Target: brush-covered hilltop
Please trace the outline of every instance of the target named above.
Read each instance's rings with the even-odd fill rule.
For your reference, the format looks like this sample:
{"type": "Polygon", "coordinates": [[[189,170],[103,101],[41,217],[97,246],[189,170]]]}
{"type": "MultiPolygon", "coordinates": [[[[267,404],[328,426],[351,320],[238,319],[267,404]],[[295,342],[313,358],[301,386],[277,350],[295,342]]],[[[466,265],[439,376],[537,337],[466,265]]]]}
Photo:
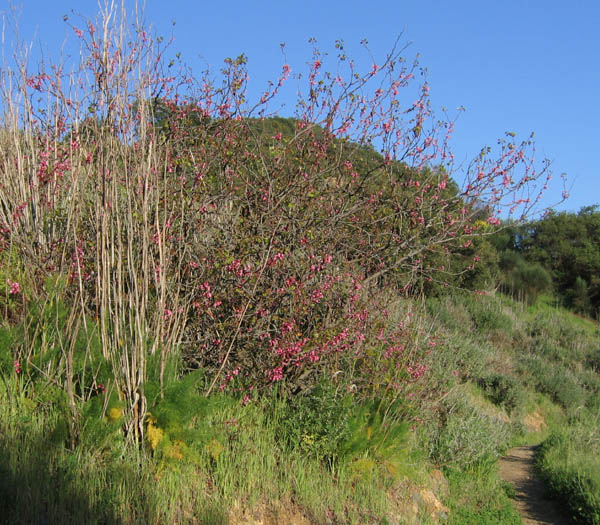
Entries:
{"type": "Polygon", "coordinates": [[[317,49],[298,85],[294,118],[279,117],[272,109],[293,73],[287,63],[255,104],[248,101],[246,58],[227,59],[220,76],[190,77],[185,67],[163,62],[170,48],[120,12],[72,28],[82,47],[78,68],[51,67],[48,62],[29,69],[25,58],[1,74],[0,160],[0,513],[7,523],[520,523],[509,485],[499,478],[497,460],[514,444],[541,444],[536,459],[540,476],[553,496],[564,501],[565,514],[584,523],[600,523],[599,432],[600,346],[599,309],[600,214],[593,205],[576,214],[532,215],[549,174],[547,165],[533,163],[533,143],[508,133],[495,149],[486,148],[465,170],[457,171],[447,145],[453,124],[433,118],[427,83],[418,84],[420,65],[407,62],[397,49],[361,73],[339,43],[331,74],[317,49]]]}

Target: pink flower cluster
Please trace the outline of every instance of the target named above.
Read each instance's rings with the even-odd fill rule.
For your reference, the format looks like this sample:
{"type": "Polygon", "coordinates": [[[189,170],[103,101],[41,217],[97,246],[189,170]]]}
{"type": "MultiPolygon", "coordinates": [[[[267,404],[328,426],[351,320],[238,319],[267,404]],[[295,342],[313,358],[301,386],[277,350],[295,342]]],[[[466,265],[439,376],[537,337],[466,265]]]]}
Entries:
{"type": "Polygon", "coordinates": [[[7,284],[9,287],[9,294],[11,295],[15,295],[19,294],[21,290],[21,285],[17,282],[11,282],[8,278],[7,280],[7,284]]]}
{"type": "Polygon", "coordinates": [[[414,365],[416,366],[407,366],[407,369],[410,374],[411,378],[416,380],[422,377],[428,369],[428,367],[422,364],[417,364],[414,365]]]}

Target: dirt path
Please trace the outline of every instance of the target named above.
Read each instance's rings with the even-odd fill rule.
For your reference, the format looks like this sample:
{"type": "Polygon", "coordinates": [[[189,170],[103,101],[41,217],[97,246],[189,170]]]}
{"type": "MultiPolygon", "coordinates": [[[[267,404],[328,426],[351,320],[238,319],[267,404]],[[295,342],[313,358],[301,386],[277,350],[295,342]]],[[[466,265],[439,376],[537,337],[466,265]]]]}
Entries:
{"type": "Polygon", "coordinates": [[[501,458],[499,462],[500,470],[500,476],[506,481],[513,485],[515,492],[515,505],[521,516],[525,525],[568,525],[572,522],[560,514],[557,503],[544,497],[544,484],[537,478],[534,468],[534,456],[536,447],[530,446],[524,446],[510,450],[505,457],[501,458]]]}

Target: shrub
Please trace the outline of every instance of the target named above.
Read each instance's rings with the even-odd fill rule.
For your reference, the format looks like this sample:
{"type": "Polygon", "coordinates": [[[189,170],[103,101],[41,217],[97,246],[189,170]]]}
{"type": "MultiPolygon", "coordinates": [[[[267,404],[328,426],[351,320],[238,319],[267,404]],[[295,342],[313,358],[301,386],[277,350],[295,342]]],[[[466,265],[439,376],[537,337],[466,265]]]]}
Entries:
{"type": "Polygon", "coordinates": [[[460,296],[456,295],[452,298],[447,296],[441,297],[428,297],[426,303],[427,311],[435,320],[440,326],[449,330],[458,331],[464,331],[472,329],[473,320],[470,314],[460,296]]]}
{"type": "Polygon", "coordinates": [[[488,361],[494,354],[493,348],[488,343],[476,341],[467,336],[456,334],[449,338],[441,351],[432,353],[429,357],[428,362],[432,375],[440,380],[447,380],[455,376],[466,380],[471,379],[476,380],[485,375],[488,361]]]}
{"type": "MultiPolygon", "coordinates": [[[[178,73],[162,61],[168,45],[117,8],[103,11],[99,20],[84,21],[84,29],[71,27],[81,42],[80,62],[73,68],[42,63],[33,71],[24,60],[3,70],[0,133],[0,247],[17,259],[33,299],[46,297],[39,275],[67,275],[64,306],[73,338],[61,344],[68,349],[75,340],[85,363],[104,361],[124,407],[124,431],[133,441],[142,442],[148,406],[144,385],[151,380],[163,387],[166,364],[172,354],[183,355],[188,369],[202,368],[210,373],[205,389],[268,389],[280,382],[280,392],[297,393],[315,386],[321,377],[341,370],[358,374],[361,388],[376,368],[387,387],[410,384],[419,365],[411,353],[400,351],[392,333],[381,343],[388,304],[377,300],[382,287],[403,294],[418,293],[424,280],[445,280],[444,259],[456,255],[482,230],[489,234],[501,221],[484,210],[519,209],[526,216],[537,200],[520,198],[525,190],[546,177],[547,163],[537,171],[530,156],[532,140],[517,142],[511,133],[499,142],[498,157],[485,148],[461,175],[462,189],[453,180],[453,158],[446,147],[453,123],[437,121],[430,110],[428,84],[412,85],[420,66],[406,62],[397,48],[365,71],[359,72],[339,41],[334,73],[325,72],[325,56],[315,49],[299,92],[294,118],[270,120],[270,105],[290,79],[288,64],[255,104],[247,96],[247,58],[226,59],[219,82],[208,71],[199,78],[189,78],[182,63],[178,73]],[[150,378],[148,361],[156,355],[161,362],[150,378]]],[[[482,313],[475,322],[489,330],[505,323],[497,314],[482,313]]],[[[74,388],[73,366],[56,369],[60,383],[74,388]]],[[[5,312],[18,317],[21,304],[15,300],[5,312]]],[[[13,279],[8,289],[9,302],[20,284],[13,279]]],[[[29,329],[42,334],[43,316],[29,329]]],[[[475,255],[464,263],[472,266],[479,258],[475,255]]],[[[81,381],[79,391],[92,388],[81,381]]]]}
{"type": "Polygon", "coordinates": [[[524,301],[530,304],[534,304],[539,296],[543,293],[551,289],[552,283],[551,277],[547,270],[537,263],[532,263],[528,262],[518,253],[511,251],[504,251],[501,256],[499,265],[503,272],[501,283],[501,289],[513,297],[524,301]]]}
{"type": "Polygon", "coordinates": [[[400,420],[397,403],[390,404],[377,400],[373,400],[355,408],[347,421],[348,432],[340,447],[341,457],[345,462],[350,463],[350,469],[359,475],[369,474],[371,469],[363,470],[364,467],[370,464],[377,468],[384,478],[396,478],[400,471],[405,470],[408,456],[407,440],[409,427],[408,423],[400,420]]]}
{"type": "Polygon", "coordinates": [[[330,468],[337,469],[345,465],[357,476],[369,476],[376,471],[393,478],[403,469],[407,454],[407,442],[408,424],[399,420],[402,416],[397,403],[390,404],[377,400],[356,404],[348,393],[338,389],[331,381],[322,381],[311,392],[296,396],[288,400],[276,416],[281,429],[281,439],[288,448],[301,450],[305,454],[325,462],[330,468]]]}
{"type": "Polygon", "coordinates": [[[568,291],[566,295],[568,304],[576,311],[582,314],[589,315],[592,311],[592,307],[589,295],[588,285],[585,279],[577,275],[572,290],[568,291]]]}
{"type": "Polygon", "coordinates": [[[487,458],[495,458],[505,450],[511,437],[511,426],[503,420],[486,413],[480,408],[469,403],[469,399],[457,392],[445,399],[442,408],[440,424],[435,428],[430,428],[430,454],[433,460],[442,465],[451,464],[459,468],[466,469],[487,458]]]}
{"type": "Polygon", "coordinates": [[[485,332],[498,331],[502,331],[510,333],[512,330],[512,320],[504,313],[500,309],[498,304],[484,297],[473,297],[466,300],[467,307],[472,317],[476,329],[485,332]]]}
{"type": "Polygon", "coordinates": [[[492,374],[479,379],[478,383],[484,393],[491,401],[497,405],[503,406],[509,413],[520,410],[524,405],[526,401],[525,393],[519,382],[515,377],[503,374],[492,374]]]}
{"type": "Polygon", "coordinates": [[[556,363],[548,363],[542,356],[528,356],[521,361],[520,365],[520,372],[526,379],[533,383],[533,385],[539,392],[548,394],[553,400],[559,403],[569,411],[573,411],[585,405],[587,394],[580,384],[576,375],[570,370],[556,363]]]}
{"type": "Polygon", "coordinates": [[[341,454],[341,445],[349,435],[348,422],[354,407],[351,396],[343,390],[338,389],[332,381],[321,380],[318,385],[307,392],[292,397],[288,399],[278,417],[281,428],[280,438],[288,448],[299,448],[306,454],[333,464],[338,461],[341,454]]]}

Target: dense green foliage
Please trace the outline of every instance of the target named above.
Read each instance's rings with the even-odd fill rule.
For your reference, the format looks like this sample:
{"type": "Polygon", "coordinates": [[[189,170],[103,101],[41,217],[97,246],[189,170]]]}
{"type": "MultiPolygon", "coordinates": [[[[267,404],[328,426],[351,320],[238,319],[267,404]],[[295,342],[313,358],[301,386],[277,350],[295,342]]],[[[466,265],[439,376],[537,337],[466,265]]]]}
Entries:
{"type": "Polygon", "coordinates": [[[554,289],[560,296],[564,304],[582,314],[598,316],[600,311],[600,212],[597,205],[583,207],[578,213],[560,212],[551,212],[541,219],[515,230],[512,239],[512,249],[516,251],[529,262],[539,264],[550,273],[554,289]]]}

